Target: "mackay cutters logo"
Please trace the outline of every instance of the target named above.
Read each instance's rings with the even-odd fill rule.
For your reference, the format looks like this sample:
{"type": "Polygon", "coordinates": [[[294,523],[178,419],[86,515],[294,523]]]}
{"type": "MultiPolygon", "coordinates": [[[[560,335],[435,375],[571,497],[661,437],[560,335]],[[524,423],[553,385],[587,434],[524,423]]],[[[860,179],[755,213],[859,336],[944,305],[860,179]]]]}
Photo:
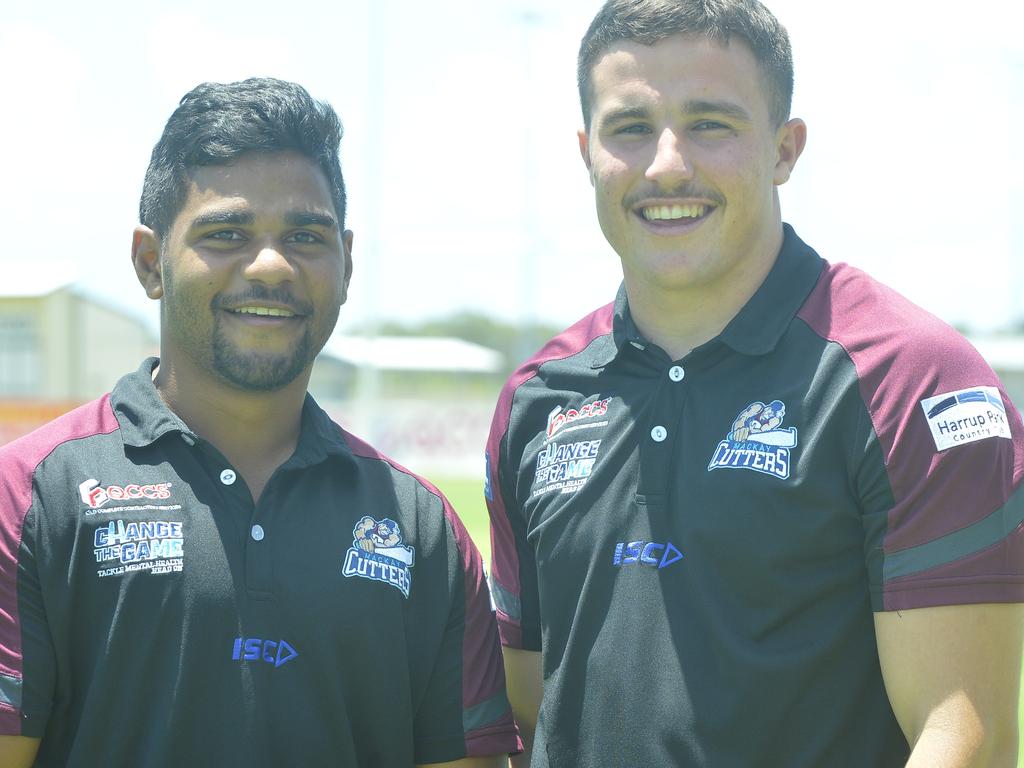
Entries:
{"type": "Polygon", "coordinates": [[[797,430],[793,427],[783,429],[782,425],[786,412],[785,404],[778,400],[774,400],[767,404],[758,401],[749,405],[737,416],[726,439],[719,443],[708,466],[708,471],[723,468],[737,468],[748,469],[786,480],[790,474],[790,452],[797,444],[797,430]]]}
{"type": "Polygon", "coordinates": [[[353,546],[347,550],[342,574],[346,577],[355,576],[394,585],[407,599],[411,586],[410,568],[414,565],[415,549],[403,544],[403,537],[397,522],[388,518],[378,521],[369,516],[364,516],[353,529],[353,546]]]}
{"type": "Polygon", "coordinates": [[[89,479],[79,484],[80,499],[89,507],[95,509],[102,507],[109,501],[136,500],[140,499],[159,500],[170,498],[170,491],[171,483],[162,483],[142,485],[134,484],[123,486],[112,485],[107,487],[101,487],[97,479],[89,479]]]}

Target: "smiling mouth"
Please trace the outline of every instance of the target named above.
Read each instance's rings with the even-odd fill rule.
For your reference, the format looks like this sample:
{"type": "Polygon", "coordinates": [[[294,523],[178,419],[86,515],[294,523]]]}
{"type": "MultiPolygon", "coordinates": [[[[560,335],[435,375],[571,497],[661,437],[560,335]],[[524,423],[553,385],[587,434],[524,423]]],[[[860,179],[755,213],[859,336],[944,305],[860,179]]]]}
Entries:
{"type": "Polygon", "coordinates": [[[289,310],[274,307],[258,306],[245,306],[227,310],[231,313],[236,314],[265,317],[277,317],[288,318],[297,317],[296,313],[289,310]]]}
{"type": "Polygon", "coordinates": [[[684,205],[674,204],[672,205],[656,205],[644,206],[639,209],[639,214],[645,221],[695,221],[703,218],[713,210],[712,206],[701,204],[690,204],[684,205]]]}

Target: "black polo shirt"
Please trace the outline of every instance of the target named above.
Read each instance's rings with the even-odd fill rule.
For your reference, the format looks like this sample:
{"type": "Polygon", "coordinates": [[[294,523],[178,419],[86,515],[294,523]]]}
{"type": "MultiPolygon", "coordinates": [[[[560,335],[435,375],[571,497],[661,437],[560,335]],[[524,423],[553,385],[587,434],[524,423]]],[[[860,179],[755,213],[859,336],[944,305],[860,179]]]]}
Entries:
{"type": "Polygon", "coordinates": [[[630,318],[624,294],[555,338],[510,378],[497,407],[487,451],[493,549],[492,588],[504,644],[543,652],[545,690],[534,751],[534,766],[623,765],[794,768],[904,766],[909,750],[886,697],[876,649],[872,612],[940,605],[1024,600],[1024,428],[996,377],[971,346],[953,330],[851,266],[827,264],[786,226],[783,248],[763,285],[720,335],[676,362],[640,336],[630,318]]]}
{"type": "Polygon", "coordinates": [[[37,766],[400,766],[516,750],[517,738],[505,692],[500,647],[478,552],[440,492],[342,430],[307,396],[296,453],[275,472],[255,506],[243,480],[213,446],[193,434],[161,401],[151,381],[154,358],[104,396],[0,450],[0,732],[42,737],[37,766]]]}

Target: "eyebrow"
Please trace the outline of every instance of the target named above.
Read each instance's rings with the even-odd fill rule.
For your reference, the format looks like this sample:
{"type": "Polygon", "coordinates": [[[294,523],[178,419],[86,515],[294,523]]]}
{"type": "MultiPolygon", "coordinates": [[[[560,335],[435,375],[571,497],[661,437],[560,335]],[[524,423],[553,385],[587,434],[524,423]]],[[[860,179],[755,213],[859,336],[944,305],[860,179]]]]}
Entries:
{"type": "Polygon", "coordinates": [[[638,106],[624,106],[612,110],[600,116],[599,127],[603,127],[609,124],[627,120],[644,119],[649,116],[649,111],[646,107],[638,106]]]}
{"type": "Polygon", "coordinates": [[[741,121],[750,122],[752,118],[747,110],[734,103],[727,101],[691,100],[684,103],[683,108],[686,113],[706,114],[711,113],[733,118],[741,121]]]}
{"type": "Polygon", "coordinates": [[[296,227],[319,226],[330,229],[338,227],[337,223],[334,217],[324,212],[316,211],[294,211],[285,214],[285,222],[290,226],[296,227]]]}
{"type": "MultiPolygon", "coordinates": [[[[252,212],[225,210],[223,211],[212,211],[200,214],[193,219],[191,225],[194,229],[210,226],[231,225],[250,225],[254,223],[255,219],[252,212]]],[[[288,226],[295,227],[319,226],[330,229],[338,227],[336,221],[330,214],[320,211],[292,211],[285,214],[285,222],[288,226]]]]}
{"type": "Polygon", "coordinates": [[[210,226],[230,224],[231,225],[245,225],[252,224],[254,220],[252,214],[247,212],[225,210],[227,211],[213,211],[199,214],[192,220],[191,227],[196,228],[210,226]]]}

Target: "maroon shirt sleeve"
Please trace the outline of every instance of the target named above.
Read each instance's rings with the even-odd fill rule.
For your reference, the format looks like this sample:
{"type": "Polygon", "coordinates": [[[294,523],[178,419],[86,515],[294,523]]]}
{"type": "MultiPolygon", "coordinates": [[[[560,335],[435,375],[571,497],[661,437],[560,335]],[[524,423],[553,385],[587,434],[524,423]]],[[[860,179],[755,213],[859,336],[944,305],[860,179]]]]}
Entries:
{"type": "Polygon", "coordinates": [[[525,519],[515,499],[513,479],[517,473],[505,455],[511,406],[518,384],[534,375],[532,371],[525,375],[513,377],[502,390],[493,420],[486,448],[485,496],[491,524],[491,588],[502,645],[514,648],[540,651],[541,647],[539,619],[539,596],[536,589],[536,581],[532,580],[533,588],[524,593],[519,571],[524,568],[536,573],[534,555],[525,538],[525,519]],[[528,612],[526,633],[524,638],[523,619],[524,603],[528,612]],[[502,481],[509,478],[508,484],[502,481]]]}
{"type": "Polygon", "coordinates": [[[541,651],[541,627],[536,556],[526,537],[528,525],[526,514],[516,494],[522,473],[530,474],[533,468],[522,465],[523,446],[538,433],[532,428],[544,425],[523,424],[525,415],[548,414],[547,406],[536,407],[532,402],[536,397],[543,399],[547,392],[543,385],[533,386],[543,364],[555,360],[565,360],[581,353],[596,339],[611,333],[614,320],[614,303],[609,303],[579,321],[552,339],[537,353],[512,374],[500,393],[486,447],[485,495],[491,523],[492,560],[491,565],[491,587],[502,643],[511,648],[541,651]]]}
{"type": "Polygon", "coordinates": [[[822,336],[842,346],[855,367],[861,396],[884,462],[881,468],[866,462],[858,468],[857,486],[863,504],[866,555],[874,610],[896,610],[952,604],[1024,601],[1024,424],[994,372],[967,341],[948,326],[858,270],[845,265],[829,266],[799,315],[822,336]]]}
{"type": "MultiPolygon", "coordinates": [[[[109,404],[109,395],[81,407],[21,438],[0,448],[0,734],[41,737],[49,714],[56,673],[52,660],[54,653],[46,618],[39,569],[46,556],[37,550],[35,534],[45,509],[42,495],[47,489],[36,489],[35,474],[40,464],[61,444],[115,431],[118,426],[109,404]],[[30,670],[25,667],[25,647],[30,646],[35,663],[30,670]]],[[[70,482],[66,488],[50,489],[54,493],[77,495],[79,490],[70,482]]]]}

